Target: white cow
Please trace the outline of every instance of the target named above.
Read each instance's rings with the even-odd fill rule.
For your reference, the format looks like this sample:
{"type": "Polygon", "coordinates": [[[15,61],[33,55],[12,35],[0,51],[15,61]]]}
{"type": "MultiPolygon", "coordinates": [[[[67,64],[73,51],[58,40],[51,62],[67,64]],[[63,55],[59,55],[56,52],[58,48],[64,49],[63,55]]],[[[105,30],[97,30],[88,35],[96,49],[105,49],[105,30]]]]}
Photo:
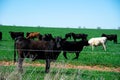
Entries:
{"type": "Polygon", "coordinates": [[[94,45],[95,47],[101,45],[102,45],[105,51],[106,51],[106,47],[105,44],[107,40],[107,38],[105,37],[98,37],[94,38],[91,38],[88,42],[91,47],[92,45],[92,50],[94,50],[94,45]]]}

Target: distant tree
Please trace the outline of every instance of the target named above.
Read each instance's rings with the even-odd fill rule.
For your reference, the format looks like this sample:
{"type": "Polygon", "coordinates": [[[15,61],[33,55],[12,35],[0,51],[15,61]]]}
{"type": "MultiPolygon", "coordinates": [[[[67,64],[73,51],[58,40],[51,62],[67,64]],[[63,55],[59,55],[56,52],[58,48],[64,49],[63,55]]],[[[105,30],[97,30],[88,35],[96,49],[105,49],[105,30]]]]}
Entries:
{"type": "Polygon", "coordinates": [[[81,29],[81,26],[78,26],[79,29],[81,29]]]}
{"type": "Polygon", "coordinates": [[[83,29],[86,29],[85,25],[84,27],[83,25],[83,29]]]}
{"type": "Polygon", "coordinates": [[[13,26],[13,27],[17,27],[14,23],[13,26]]]}
{"type": "Polygon", "coordinates": [[[117,28],[120,30],[120,27],[117,28]]]}
{"type": "Polygon", "coordinates": [[[42,26],[38,26],[36,27],[40,27],[42,26]]]}
{"type": "Polygon", "coordinates": [[[98,26],[97,29],[101,29],[102,28],[98,26]]]}

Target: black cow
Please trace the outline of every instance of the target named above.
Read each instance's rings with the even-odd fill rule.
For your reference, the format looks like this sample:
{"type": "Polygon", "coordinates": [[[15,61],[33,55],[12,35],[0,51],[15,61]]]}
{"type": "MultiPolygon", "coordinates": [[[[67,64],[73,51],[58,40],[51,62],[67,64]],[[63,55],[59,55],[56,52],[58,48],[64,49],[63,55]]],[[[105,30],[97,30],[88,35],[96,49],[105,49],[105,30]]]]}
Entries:
{"type": "Polygon", "coordinates": [[[70,38],[71,40],[72,34],[75,34],[72,32],[69,33],[66,33],[65,35],[65,39],[66,39],[70,38]]]}
{"type": "Polygon", "coordinates": [[[85,34],[78,34],[72,33],[72,36],[75,42],[77,38],[78,39],[87,40],[87,36],[89,35],[85,34]]]}
{"type": "Polygon", "coordinates": [[[24,37],[24,32],[13,32],[11,31],[9,32],[12,39],[15,40],[15,38],[19,37],[21,37],[19,36],[24,37]]]}
{"type": "Polygon", "coordinates": [[[31,32],[27,32],[26,35],[27,38],[31,32]]]}
{"type": "Polygon", "coordinates": [[[45,34],[42,36],[42,40],[45,41],[49,41],[53,39],[54,39],[52,35],[53,34],[45,34]]]}
{"type": "Polygon", "coordinates": [[[18,53],[18,67],[19,71],[22,71],[22,66],[24,58],[32,58],[33,60],[40,59],[46,60],[46,67],[45,72],[48,73],[50,68],[50,63],[52,60],[56,60],[59,55],[61,51],[60,50],[61,46],[60,41],[61,43],[61,39],[60,37],[56,37],[56,38],[50,41],[37,41],[29,39],[23,38],[24,37],[19,37],[15,40],[14,49],[14,63],[16,60],[16,50],[18,53]]]}
{"type": "Polygon", "coordinates": [[[0,32],[0,40],[2,40],[2,32],[0,32]]]}
{"type": "Polygon", "coordinates": [[[116,45],[117,43],[117,34],[109,34],[111,35],[105,34],[100,35],[103,37],[107,37],[107,41],[108,40],[112,41],[113,40],[116,45]]]}
{"type": "Polygon", "coordinates": [[[72,59],[78,59],[79,55],[79,54],[82,50],[84,46],[88,46],[89,45],[87,40],[82,40],[80,41],[63,41],[62,44],[62,48],[64,57],[67,59],[66,53],[68,52],[72,53],[76,53],[76,57],[72,59]]]}

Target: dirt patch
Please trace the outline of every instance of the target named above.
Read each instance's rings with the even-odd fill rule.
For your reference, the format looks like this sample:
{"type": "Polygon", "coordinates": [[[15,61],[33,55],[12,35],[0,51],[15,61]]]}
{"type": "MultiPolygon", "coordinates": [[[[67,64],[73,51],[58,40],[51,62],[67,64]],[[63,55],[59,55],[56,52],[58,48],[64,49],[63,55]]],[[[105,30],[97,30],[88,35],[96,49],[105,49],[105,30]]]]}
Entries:
{"type": "MultiPolygon", "coordinates": [[[[104,71],[116,72],[120,72],[120,67],[116,68],[112,67],[113,68],[109,67],[104,67],[106,66],[102,67],[104,66],[100,67],[99,65],[97,66],[86,66],[80,65],[78,66],[70,64],[54,63],[55,62],[51,63],[51,67],[55,68],[53,67],[59,68],[72,69],[78,69],[91,70],[104,71]]],[[[15,65],[12,61],[0,61],[0,66],[13,66],[18,64],[16,62],[15,65]]],[[[31,62],[33,63],[28,63],[24,62],[23,65],[24,66],[38,66],[36,67],[40,66],[45,67],[45,64],[38,63],[36,62],[37,63],[31,62]]]]}

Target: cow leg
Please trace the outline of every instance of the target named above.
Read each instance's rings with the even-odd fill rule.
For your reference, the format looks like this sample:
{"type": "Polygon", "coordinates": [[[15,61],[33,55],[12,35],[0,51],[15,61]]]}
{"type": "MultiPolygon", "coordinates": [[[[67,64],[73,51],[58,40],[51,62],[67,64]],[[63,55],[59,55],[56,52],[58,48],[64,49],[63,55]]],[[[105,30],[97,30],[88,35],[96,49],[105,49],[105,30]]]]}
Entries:
{"type": "Polygon", "coordinates": [[[74,38],[74,41],[76,41],[76,38],[74,38]]]}
{"type": "Polygon", "coordinates": [[[46,64],[45,73],[48,73],[50,68],[50,59],[46,59],[46,64]]]}
{"type": "Polygon", "coordinates": [[[66,55],[66,52],[63,52],[64,57],[67,59],[68,59],[66,55]]]}
{"type": "Polygon", "coordinates": [[[116,40],[115,38],[114,43],[117,44],[117,39],[116,40]]]}
{"type": "Polygon", "coordinates": [[[24,58],[19,57],[18,60],[18,71],[22,73],[23,71],[22,66],[24,58]]]}
{"type": "Polygon", "coordinates": [[[106,47],[105,44],[102,44],[105,51],[106,51],[106,47]]]}
{"type": "Polygon", "coordinates": [[[74,53],[76,54],[76,57],[72,59],[78,59],[79,56],[79,52],[74,53]]]}
{"type": "Polygon", "coordinates": [[[35,61],[35,60],[37,56],[37,54],[33,53],[35,54],[31,53],[30,56],[31,60],[34,61],[35,61]]]}
{"type": "Polygon", "coordinates": [[[94,46],[92,46],[92,52],[94,50],[94,46]]]}

